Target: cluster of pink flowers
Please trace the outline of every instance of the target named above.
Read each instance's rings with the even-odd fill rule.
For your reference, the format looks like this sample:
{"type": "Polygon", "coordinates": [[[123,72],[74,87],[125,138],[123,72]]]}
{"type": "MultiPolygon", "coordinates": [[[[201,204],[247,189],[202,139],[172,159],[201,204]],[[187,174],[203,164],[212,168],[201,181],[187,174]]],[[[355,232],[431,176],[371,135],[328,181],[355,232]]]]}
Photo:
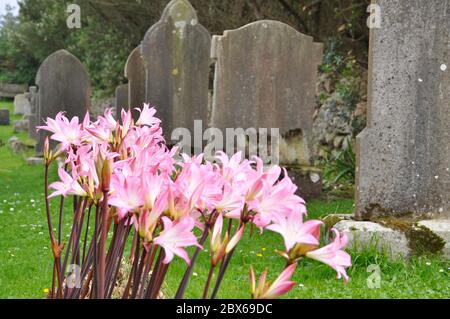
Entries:
{"type": "MultiPolygon", "coordinates": [[[[62,159],[58,172],[60,180],[49,185],[55,191],[48,197],[74,195],[88,200],[96,206],[107,200],[112,222],[132,223],[146,250],[155,245],[164,249],[164,264],[170,263],[176,254],[190,264],[190,258],[185,248],[189,246],[203,247],[194,233],[195,228],[211,231],[211,263],[215,266],[229,254],[243,237],[244,228],[253,224],[262,232],[266,230],[279,233],[284,238],[285,248],[281,255],[287,259],[289,266],[277,282],[265,288],[264,282],[259,289],[254,288],[254,297],[275,297],[285,293],[292,288],[290,280],[296,264],[303,256],[315,259],[329,265],[347,280],[346,268],[352,265],[350,257],[343,249],[348,239],[335,231],[335,241],[319,249],[319,241],[321,222],[316,220],[303,221],[307,213],[304,200],[295,194],[297,188],[284,170],[278,166],[265,169],[260,158],[243,159],[241,152],[230,157],[219,151],[215,162],[205,161],[202,155],[191,157],[181,153],[181,159],[177,160],[177,148],[168,149],[163,138],[159,120],[155,116],[155,109],[146,104],[141,110],[139,119],[135,122],[130,111],[122,110],[120,122],[115,120],[110,109],[92,122],[88,113],[82,122],[76,117],[69,121],[61,112],[53,119],[47,119],[47,125],[39,128],[52,133],[50,139],[60,142],[55,152],[46,147],[45,156],[48,163],[58,157],[62,159]],[[239,223],[233,236],[229,231],[223,237],[222,232],[224,219],[239,223]]],[[[255,276],[251,270],[253,285],[255,276]]]]}

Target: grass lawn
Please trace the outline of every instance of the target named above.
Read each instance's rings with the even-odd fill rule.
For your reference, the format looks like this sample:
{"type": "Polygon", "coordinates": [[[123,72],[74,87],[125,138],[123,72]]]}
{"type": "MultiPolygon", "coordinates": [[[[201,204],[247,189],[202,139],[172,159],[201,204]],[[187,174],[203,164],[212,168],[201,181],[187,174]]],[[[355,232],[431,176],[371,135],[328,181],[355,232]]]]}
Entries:
{"type": "MultiPolygon", "coordinates": [[[[13,134],[12,126],[0,126],[0,298],[44,298],[44,289],[49,287],[51,283],[52,259],[45,216],[43,194],[43,167],[27,166],[24,156],[15,155],[9,147],[7,141],[13,135],[26,140],[26,134],[13,134]]],[[[361,253],[351,252],[354,265],[349,269],[350,281],[347,285],[335,279],[335,272],[328,267],[317,262],[306,260],[301,263],[294,277],[298,284],[286,297],[291,298],[450,298],[450,263],[438,257],[425,257],[408,260],[389,261],[386,257],[370,249],[361,253]],[[373,264],[379,266],[381,271],[381,288],[369,289],[366,281],[371,274],[366,268],[373,264]]],[[[277,234],[266,232],[262,235],[254,233],[251,239],[243,240],[238,247],[219,293],[220,298],[249,298],[248,270],[251,263],[258,275],[265,267],[269,267],[269,276],[273,279],[282,269],[285,261],[275,253],[275,249],[283,249],[282,239],[277,234]]],[[[320,218],[330,213],[352,213],[354,201],[347,199],[327,201],[313,201],[308,204],[309,215],[313,218],[320,218]]],[[[209,266],[207,252],[202,252],[194,270],[196,276],[192,277],[187,293],[187,297],[198,298],[201,294],[209,266]]],[[[177,289],[176,285],[185,269],[185,265],[179,259],[170,266],[167,284],[163,287],[166,295],[171,298],[177,289]]],[[[0,101],[0,108],[8,108],[12,111],[12,103],[0,101]]],[[[65,220],[66,225],[65,234],[68,234],[70,220],[65,220]]],[[[53,170],[50,181],[55,180],[56,174],[53,170]]],[[[19,118],[12,116],[12,121],[19,118]]]]}

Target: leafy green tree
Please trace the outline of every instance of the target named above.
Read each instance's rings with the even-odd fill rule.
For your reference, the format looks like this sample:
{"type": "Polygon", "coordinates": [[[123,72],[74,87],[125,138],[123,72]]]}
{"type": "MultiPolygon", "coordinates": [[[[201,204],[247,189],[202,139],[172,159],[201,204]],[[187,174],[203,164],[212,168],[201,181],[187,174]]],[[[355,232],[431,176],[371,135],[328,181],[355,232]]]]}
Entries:
{"type": "MultiPolygon", "coordinates": [[[[111,95],[117,85],[124,82],[123,69],[128,55],[141,41],[149,27],[158,21],[162,11],[169,0],[19,0],[20,12],[18,17],[14,17],[9,11],[0,20],[0,80],[4,81],[33,84],[36,72],[40,64],[51,53],[60,49],[67,49],[79,58],[88,69],[96,94],[111,95]],[[65,23],[68,17],[67,6],[75,3],[81,7],[81,28],[69,29],[65,23]]],[[[272,19],[279,20],[291,25],[301,32],[314,36],[316,40],[324,42],[331,37],[338,37],[343,44],[342,50],[347,51],[352,50],[362,64],[366,62],[368,34],[368,30],[365,24],[365,11],[370,0],[217,0],[189,0],[197,10],[201,23],[213,34],[222,34],[224,30],[237,28],[247,23],[261,19],[272,19]]]]}

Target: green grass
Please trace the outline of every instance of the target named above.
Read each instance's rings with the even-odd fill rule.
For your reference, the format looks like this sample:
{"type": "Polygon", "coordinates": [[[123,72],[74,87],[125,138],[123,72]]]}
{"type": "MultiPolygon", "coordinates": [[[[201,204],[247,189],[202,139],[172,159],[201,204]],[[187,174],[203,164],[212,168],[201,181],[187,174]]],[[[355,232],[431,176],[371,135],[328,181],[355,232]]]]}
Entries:
{"type": "MultiPolygon", "coordinates": [[[[0,140],[4,141],[0,149],[0,298],[44,298],[44,289],[49,287],[51,283],[52,259],[44,210],[43,189],[43,167],[33,167],[26,164],[24,157],[14,154],[7,145],[7,141],[13,134],[12,126],[0,126],[0,140]]],[[[347,285],[335,279],[335,272],[328,267],[317,262],[306,260],[301,263],[294,277],[298,284],[286,297],[291,298],[450,298],[449,271],[450,263],[437,257],[416,258],[406,261],[402,260],[390,261],[384,256],[372,250],[368,249],[360,254],[351,250],[354,266],[349,269],[350,281],[347,285]],[[377,289],[368,288],[367,281],[371,273],[367,272],[368,265],[379,265],[381,273],[381,287],[377,289]]],[[[246,237],[239,245],[223,283],[219,297],[224,298],[249,298],[249,286],[248,279],[249,265],[253,264],[258,276],[265,267],[269,267],[269,277],[274,278],[283,268],[284,260],[275,253],[275,249],[282,249],[283,245],[281,238],[274,233],[266,232],[260,236],[256,231],[250,240],[247,231],[246,237]]],[[[308,204],[309,216],[313,218],[319,218],[331,213],[351,213],[353,209],[353,200],[340,199],[331,201],[313,201],[308,204]]],[[[194,271],[198,275],[192,277],[187,293],[187,297],[197,298],[201,296],[208,267],[208,256],[206,251],[200,255],[194,271]]],[[[169,268],[168,280],[163,289],[168,298],[173,296],[180,278],[185,269],[185,264],[178,259],[169,268]]],[[[9,108],[12,112],[12,103],[0,102],[0,108],[9,108]]],[[[70,220],[65,220],[65,234],[68,234],[70,220]]],[[[26,134],[14,134],[22,139],[27,139],[26,134]]],[[[53,170],[51,180],[57,178],[53,170]]],[[[19,118],[13,116],[12,121],[19,118]]]]}

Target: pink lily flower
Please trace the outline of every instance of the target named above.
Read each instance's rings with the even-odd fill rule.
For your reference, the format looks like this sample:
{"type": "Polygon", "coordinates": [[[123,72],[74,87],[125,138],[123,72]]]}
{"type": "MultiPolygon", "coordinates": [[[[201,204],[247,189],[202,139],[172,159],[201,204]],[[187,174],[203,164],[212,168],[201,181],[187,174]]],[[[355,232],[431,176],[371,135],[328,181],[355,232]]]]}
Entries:
{"type": "Polygon", "coordinates": [[[144,125],[153,126],[157,124],[161,123],[161,120],[153,116],[156,114],[156,109],[152,106],[151,109],[149,104],[145,103],[142,109],[138,108],[135,109],[140,112],[140,116],[136,124],[137,125],[144,125]]]}
{"type": "Polygon", "coordinates": [[[256,281],[254,272],[252,267],[250,267],[250,276],[252,299],[274,299],[289,292],[295,285],[295,282],[291,281],[290,280],[296,268],[297,264],[294,263],[287,267],[280,275],[272,284],[266,282],[268,270],[266,268],[260,277],[257,287],[256,285],[256,281]]]}
{"type": "Polygon", "coordinates": [[[48,186],[53,189],[57,190],[47,197],[50,198],[60,195],[64,196],[64,197],[68,195],[87,196],[86,192],[77,181],[77,178],[68,174],[63,168],[58,168],[58,174],[61,180],[53,183],[48,186]]]}
{"type": "Polygon", "coordinates": [[[215,207],[217,211],[224,213],[226,217],[231,218],[240,218],[240,215],[245,203],[244,197],[241,190],[226,184],[223,188],[223,192],[222,197],[219,202],[215,203],[215,207]]]}
{"type": "Polygon", "coordinates": [[[100,142],[108,142],[110,141],[112,136],[112,132],[110,128],[101,121],[97,121],[99,122],[94,123],[91,125],[84,128],[91,136],[91,138],[93,138],[99,141],[100,142]]]}
{"type": "Polygon", "coordinates": [[[131,111],[129,109],[128,111],[122,110],[121,113],[122,124],[121,129],[121,137],[123,138],[127,135],[130,130],[134,125],[134,122],[131,111]]]}
{"type": "Polygon", "coordinates": [[[333,242],[323,247],[313,251],[307,252],[306,256],[312,259],[314,259],[328,265],[332,268],[337,272],[337,279],[343,277],[347,283],[349,279],[345,269],[352,265],[350,255],[341,249],[345,247],[348,243],[348,238],[345,234],[341,235],[337,230],[333,228],[332,230],[335,235],[333,242]]]}
{"type": "Polygon", "coordinates": [[[103,117],[99,117],[100,123],[104,126],[110,129],[111,131],[116,129],[117,125],[117,121],[115,120],[113,115],[112,112],[112,108],[109,108],[105,110],[104,115],[103,117]]]}
{"type": "Polygon", "coordinates": [[[119,210],[119,218],[123,218],[128,212],[133,211],[144,205],[144,195],[142,189],[141,181],[139,177],[131,176],[125,177],[122,175],[113,175],[112,179],[111,184],[113,190],[108,200],[109,204],[118,208],[119,210]]]}
{"type": "Polygon", "coordinates": [[[162,190],[165,177],[163,175],[159,175],[148,173],[147,174],[143,174],[142,179],[143,183],[144,203],[144,207],[151,210],[155,203],[156,199],[162,190]]]}
{"type": "Polygon", "coordinates": [[[281,170],[274,170],[275,173],[271,173],[271,175],[266,175],[261,179],[264,181],[269,181],[263,183],[263,188],[255,200],[248,201],[249,209],[256,211],[257,213],[253,221],[256,226],[262,229],[269,225],[273,218],[277,215],[282,216],[286,214],[296,207],[304,213],[306,213],[305,203],[303,199],[296,195],[295,196],[296,187],[292,182],[292,180],[287,176],[273,186],[269,185],[281,170]]]}
{"type": "Polygon", "coordinates": [[[175,255],[179,256],[188,264],[191,262],[187,253],[184,249],[184,247],[193,246],[201,247],[197,242],[197,238],[192,232],[195,222],[191,217],[187,216],[176,222],[171,221],[169,218],[164,216],[162,219],[164,226],[164,230],[154,240],[155,244],[160,246],[164,249],[165,257],[163,263],[167,264],[170,263],[175,255]]]}
{"type": "Polygon", "coordinates": [[[221,151],[217,151],[216,157],[221,163],[221,173],[225,180],[232,184],[246,182],[248,182],[247,173],[252,170],[251,166],[251,162],[247,160],[242,160],[242,152],[238,152],[229,158],[227,154],[221,151]]]}
{"type": "Polygon", "coordinates": [[[285,216],[275,215],[273,219],[274,223],[266,227],[267,229],[281,234],[284,240],[286,251],[288,252],[298,244],[303,245],[317,247],[319,244],[320,227],[323,223],[317,220],[310,220],[303,223],[303,214],[298,210],[292,210],[285,216]]]}
{"type": "MultiPolygon", "coordinates": [[[[150,211],[145,208],[140,214],[138,219],[137,228],[141,237],[143,238],[146,243],[150,243],[153,238],[153,234],[155,230],[161,215],[167,207],[167,201],[165,196],[160,196],[156,201],[153,207],[150,211]]],[[[145,247],[148,248],[148,246],[145,247]]]]}
{"type": "Polygon", "coordinates": [[[82,138],[85,133],[81,129],[78,117],[73,117],[70,122],[63,114],[63,112],[59,112],[56,116],[55,119],[47,118],[46,126],[38,126],[37,129],[40,130],[45,130],[53,133],[50,138],[56,141],[61,142],[61,149],[67,149],[71,145],[80,145],[82,138]]]}

